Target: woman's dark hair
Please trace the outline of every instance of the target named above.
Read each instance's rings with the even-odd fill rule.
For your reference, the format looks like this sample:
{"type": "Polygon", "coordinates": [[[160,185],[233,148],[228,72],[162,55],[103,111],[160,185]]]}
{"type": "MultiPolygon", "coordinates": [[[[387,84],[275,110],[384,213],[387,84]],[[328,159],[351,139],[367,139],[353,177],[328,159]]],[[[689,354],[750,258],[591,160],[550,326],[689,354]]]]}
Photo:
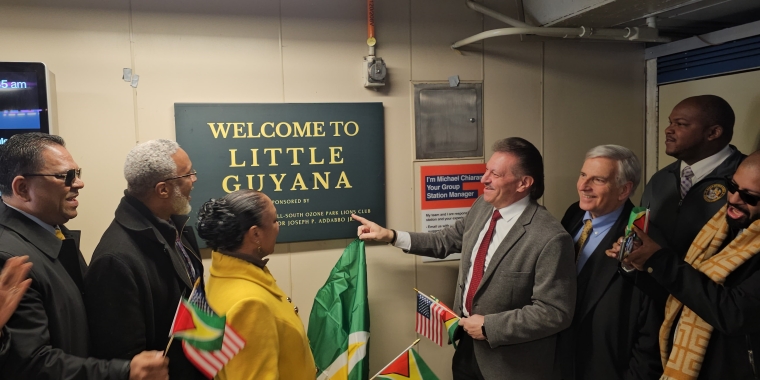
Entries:
{"type": "Polygon", "coordinates": [[[239,248],[242,243],[245,233],[253,226],[260,226],[265,205],[263,193],[253,190],[239,190],[228,194],[219,199],[212,199],[203,204],[198,214],[197,228],[199,236],[205,241],[208,246],[217,251],[222,250],[232,251],[239,248]]]}
{"type": "Polygon", "coordinates": [[[544,190],[544,170],[542,156],[536,147],[525,139],[517,137],[511,137],[497,141],[493,146],[494,153],[498,152],[514,154],[518,159],[517,167],[512,168],[513,174],[517,176],[529,176],[533,178],[534,182],[530,190],[530,195],[533,200],[537,200],[542,197],[544,190]]]}

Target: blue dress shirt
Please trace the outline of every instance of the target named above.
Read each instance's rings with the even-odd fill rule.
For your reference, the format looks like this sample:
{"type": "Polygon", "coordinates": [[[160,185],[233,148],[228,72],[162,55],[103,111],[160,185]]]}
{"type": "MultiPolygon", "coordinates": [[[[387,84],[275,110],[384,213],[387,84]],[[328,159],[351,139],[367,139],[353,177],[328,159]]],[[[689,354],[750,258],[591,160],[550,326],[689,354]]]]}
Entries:
{"type": "MultiPolygon", "coordinates": [[[[590,214],[587,210],[583,218],[583,223],[590,219],[592,222],[592,230],[586,242],[579,255],[577,263],[577,273],[579,273],[592,254],[622,213],[624,207],[623,203],[619,208],[608,214],[594,218],[590,214]]],[[[574,242],[577,242],[583,230],[582,226],[574,236],[574,242]]]]}

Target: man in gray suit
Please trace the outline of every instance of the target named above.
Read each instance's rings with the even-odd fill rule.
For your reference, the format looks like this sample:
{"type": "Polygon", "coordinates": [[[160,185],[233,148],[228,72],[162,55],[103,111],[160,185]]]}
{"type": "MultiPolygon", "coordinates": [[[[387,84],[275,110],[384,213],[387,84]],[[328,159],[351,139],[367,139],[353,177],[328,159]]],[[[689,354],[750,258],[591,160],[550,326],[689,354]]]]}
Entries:
{"type": "Polygon", "coordinates": [[[358,229],[359,239],[387,242],[408,252],[418,255],[442,258],[454,253],[462,252],[454,309],[460,315],[461,339],[452,363],[454,380],[477,379],[560,379],[556,348],[556,334],[571,325],[575,306],[576,286],[573,240],[558,221],[536,202],[544,192],[542,158],[538,150],[526,140],[512,137],[497,142],[481,181],[485,186],[484,195],[478,198],[467,215],[452,226],[434,233],[411,233],[387,229],[358,216],[352,217],[363,224],[358,229]]]}

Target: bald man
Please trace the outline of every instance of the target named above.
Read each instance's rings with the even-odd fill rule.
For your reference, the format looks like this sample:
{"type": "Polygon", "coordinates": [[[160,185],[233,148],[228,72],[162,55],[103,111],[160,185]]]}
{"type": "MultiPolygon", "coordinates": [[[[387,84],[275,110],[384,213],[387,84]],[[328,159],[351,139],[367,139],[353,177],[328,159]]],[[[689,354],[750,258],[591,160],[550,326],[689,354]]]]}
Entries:
{"type": "Polygon", "coordinates": [[[654,174],[645,188],[640,206],[650,207],[650,236],[661,245],[670,247],[682,259],[694,238],[705,223],[723,206],[726,193],[725,175],[732,175],[744,157],[742,153],[729,144],[732,138],[735,116],[731,106],[723,99],[714,95],[702,95],[684,99],[674,108],[669,116],[669,125],[665,130],[666,154],[678,160],[654,174]]]}
{"type": "MultiPolygon", "coordinates": [[[[690,245],[702,227],[725,204],[726,189],[725,176],[733,174],[745,155],[729,144],[732,138],[735,115],[730,105],[723,99],[714,95],[702,95],[684,99],[674,108],[669,116],[669,125],[665,130],[666,153],[678,160],[656,172],[646,185],[640,205],[650,208],[649,234],[660,246],[672,248],[672,252],[680,259],[684,258],[690,245]]],[[[654,299],[658,307],[663,307],[668,293],[645,273],[639,273],[634,275],[636,285],[654,299]]]]}
{"type": "MultiPolygon", "coordinates": [[[[671,248],[665,248],[637,229],[642,243],[625,261],[640,271],[646,272],[670,293],[665,310],[665,321],[660,330],[660,350],[665,369],[664,379],[754,379],[760,371],[753,355],[760,346],[760,253],[760,165],[760,150],[748,157],[741,163],[733,176],[726,178],[727,196],[720,209],[701,229],[683,261],[671,248]]],[[[619,249],[619,242],[606,254],[614,258],[619,249]]]]}

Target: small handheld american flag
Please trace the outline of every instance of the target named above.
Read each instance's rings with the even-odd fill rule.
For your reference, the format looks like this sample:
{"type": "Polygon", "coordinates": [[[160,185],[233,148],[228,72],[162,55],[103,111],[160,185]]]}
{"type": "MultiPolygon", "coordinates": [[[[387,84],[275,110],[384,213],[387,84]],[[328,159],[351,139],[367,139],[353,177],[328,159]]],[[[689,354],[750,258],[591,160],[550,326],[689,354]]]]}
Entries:
{"type": "Polygon", "coordinates": [[[446,311],[443,306],[418,292],[417,297],[416,332],[430,339],[440,346],[443,346],[443,322],[446,311]]]}

